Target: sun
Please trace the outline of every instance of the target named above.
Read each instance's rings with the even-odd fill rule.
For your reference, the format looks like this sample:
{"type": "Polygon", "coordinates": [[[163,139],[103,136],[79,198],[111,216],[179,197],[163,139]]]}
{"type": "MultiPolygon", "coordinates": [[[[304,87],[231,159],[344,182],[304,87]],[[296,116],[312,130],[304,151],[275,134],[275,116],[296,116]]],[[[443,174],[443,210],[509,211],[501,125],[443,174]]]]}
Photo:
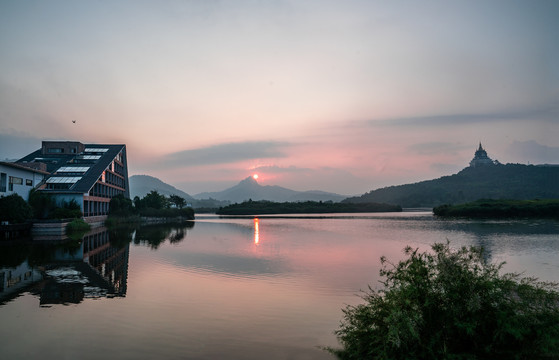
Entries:
{"type": "Polygon", "coordinates": [[[259,176],[257,175],[259,174],[255,174],[252,176],[254,180],[257,180],[259,176]]]}

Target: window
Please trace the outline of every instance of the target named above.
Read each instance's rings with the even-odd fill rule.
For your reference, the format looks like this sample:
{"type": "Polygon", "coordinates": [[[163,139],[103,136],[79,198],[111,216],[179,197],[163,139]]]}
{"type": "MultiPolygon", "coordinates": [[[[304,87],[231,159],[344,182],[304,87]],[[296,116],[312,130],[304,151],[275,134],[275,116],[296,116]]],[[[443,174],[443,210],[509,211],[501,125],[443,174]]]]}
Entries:
{"type": "Polygon", "coordinates": [[[108,151],[110,149],[106,148],[86,148],[84,151],[84,152],[89,153],[104,153],[108,151]]]}
{"type": "Polygon", "coordinates": [[[18,177],[14,177],[10,176],[9,179],[9,191],[13,191],[13,185],[22,185],[23,183],[23,179],[18,177]]]}
{"type": "Polygon", "coordinates": [[[63,153],[64,151],[64,149],[62,148],[48,148],[48,153],[63,153]]]}
{"type": "Polygon", "coordinates": [[[5,173],[0,173],[0,192],[6,192],[7,178],[7,174],[5,173]]]}
{"type": "Polygon", "coordinates": [[[64,166],[55,171],[57,172],[55,173],[75,173],[82,174],[88,171],[90,167],[88,166],[64,166]]]}
{"type": "Polygon", "coordinates": [[[80,180],[83,177],[51,177],[46,181],[48,185],[49,184],[60,183],[73,184],[80,180]]]}
{"type": "Polygon", "coordinates": [[[32,180],[30,179],[26,179],[26,186],[32,186],[33,184],[32,180]]]}

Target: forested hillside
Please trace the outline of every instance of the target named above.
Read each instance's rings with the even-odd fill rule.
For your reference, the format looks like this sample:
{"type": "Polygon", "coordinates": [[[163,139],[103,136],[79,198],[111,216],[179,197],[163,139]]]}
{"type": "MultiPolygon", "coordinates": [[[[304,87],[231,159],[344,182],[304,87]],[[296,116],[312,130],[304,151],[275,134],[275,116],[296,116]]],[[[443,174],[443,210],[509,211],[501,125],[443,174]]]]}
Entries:
{"type": "Polygon", "coordinates": [[[473,167],[468,167],[456,174],[435,179],[411,184],[387,187],[375,190],[358,197],[347,198],[344,202],[375,202],[399,205],[406,208],[413,207],[431,207],[443,204],[455,204],[469,202],[481,199],[515,199],[522,200],[559,198],[559,166],[542,166],[511,164],[471,168],[473,167]]]}

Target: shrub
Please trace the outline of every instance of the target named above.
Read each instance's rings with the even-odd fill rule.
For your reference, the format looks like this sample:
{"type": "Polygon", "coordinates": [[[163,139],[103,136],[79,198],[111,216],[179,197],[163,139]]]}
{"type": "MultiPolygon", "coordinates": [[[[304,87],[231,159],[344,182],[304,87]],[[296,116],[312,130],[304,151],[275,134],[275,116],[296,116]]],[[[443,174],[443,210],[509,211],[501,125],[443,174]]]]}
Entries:
{"type": "Polygon", "coordinates": [[[84,233],[90,230],[91,228],[89,224],[82,219],[75,219],[66,225],[66,233],[69,234],[84,233]]]}
{"type": "Polygon", "coordinates": [[[49,216],[56,208],[56,204],[53,198],[47,194],[43,192],[36,189],[31,189],[29,196],[29,203],[33,210],[33,214],[34,218],[39,219],[44,219],[49,218],[49,216]]]}
{"type": "Polygon", "coordinates": [[[80,206],[74,199],[69,202],[63,202],[60,207],[55,208],[50,217],[53,218],[58,219],[77,218],[81,218],[83,215],[80,206]]]}
{"type": "Polygon", "coordinates": [[[408,258],[395,265],[381,257],[383,267],[381,271],[383,289],[376,291],[370,288],[363,296],[365,304],[346,307],[340,327],[336,332],[343,349],[328,349],[342,359],[502,359],[531,359],[558,358],[559,350],[559,294],[556,284],[540,282],[532,278],[521,278],[519,274],[499,274],[503,264],[495,265],[485,263],[482,250],[474,247],[451,250],[448,243],[432,245],[433,253],[421,253],[408,247],[404,250],[408,258]]]}
{"type": "Polygon", "coordinates": [[[0,197],[0,221],[7,221],[10,223],[23,223],[32,218],[33,214],[32,210],[28,203],[20,196],[14,193],[8,196],[0,197]]]}
{"type": "Polygon", "coordinates": [[[128,198],[121,194],[117,195],[110,199],[109,208],[109,216],[127,216],[134,215],[135,211],[132,200],[128,198]]]}

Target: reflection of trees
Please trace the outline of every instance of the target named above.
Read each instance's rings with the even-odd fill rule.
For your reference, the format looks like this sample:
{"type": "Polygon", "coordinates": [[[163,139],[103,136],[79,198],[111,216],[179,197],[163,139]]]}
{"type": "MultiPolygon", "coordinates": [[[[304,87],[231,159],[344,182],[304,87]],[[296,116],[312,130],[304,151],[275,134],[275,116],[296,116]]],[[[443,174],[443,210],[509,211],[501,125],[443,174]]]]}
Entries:
{"type": "Polygon", "coordinates": [[[157,249],[165,240],[169,240],[170,243],[179,243],[185,238],[187,231],[185,230],[194,227],[194,222],[185,222],[183,223],[171,223],[148,225],[142,226],[136,229],[136,234],[134,242],[136,244],[147,244],[153,249],[157,249]]]}
{"type": "Polygon", "coordinates": [[[183,240],[186,235],[186,231],[183,230],[185,229],[176,229],[173,235],[172,233],[169,239],[170,243],[178,243],[183,240]]]}
{"type": "Polygon", "coordinates": [[[30,245],[23,243],[19,243],[15,242],[17,243],[0,244],[0,268],[12,268],[16,267],[26,260],[29,254],[30,250],[30,245]]]}
{"type": "Polygon", "coordinates": [[[121,249],[128,245],[132,240],[132,236],[135,230],[134,226],[128,224],[121,226],[109,228],[108,232],[109,232],[110,245],[115,248],[121,249]]]}

